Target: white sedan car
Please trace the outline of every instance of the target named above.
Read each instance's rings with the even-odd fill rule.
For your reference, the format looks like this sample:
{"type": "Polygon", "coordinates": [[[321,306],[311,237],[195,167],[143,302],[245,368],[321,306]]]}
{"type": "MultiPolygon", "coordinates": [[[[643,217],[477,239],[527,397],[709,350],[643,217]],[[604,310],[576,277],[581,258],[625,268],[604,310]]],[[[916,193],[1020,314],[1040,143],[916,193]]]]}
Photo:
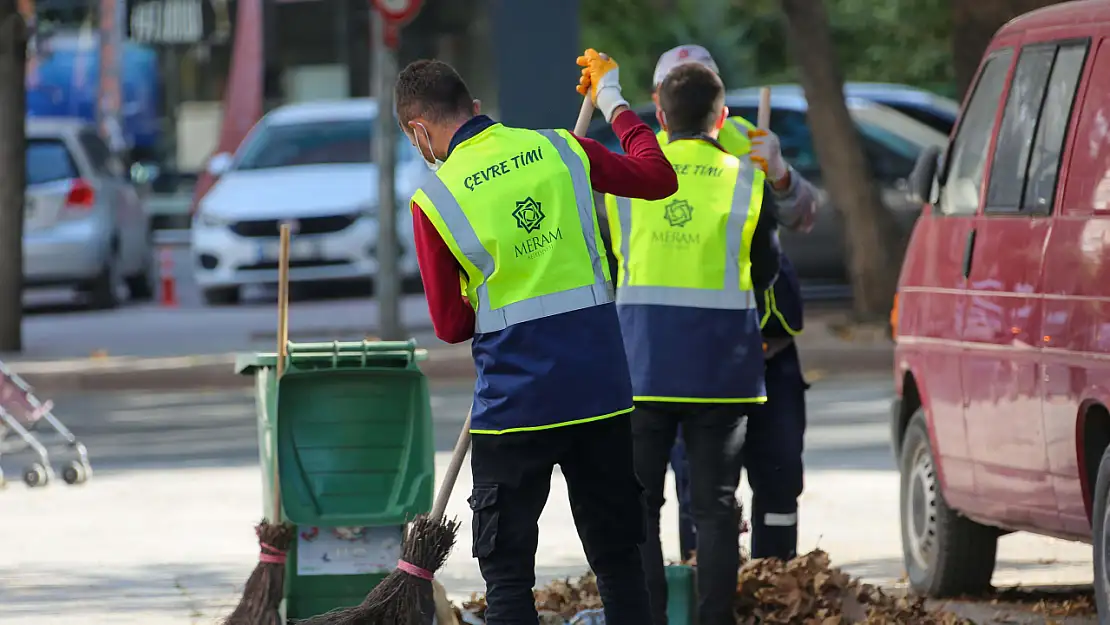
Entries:
{"type": "MultiPolygon", "coordinates": [[[[290,250],[290,282],[352,281],[369,282],[378,274],[378,168],[371,160],[377,105],[371,98],[338,101],[290,104],[271,111],[254,127],[235,154],[218,154],[209,161],[209,171],[219,179],[199,204],[191,230],[195,279],[209,305],[237,303],[244,285],[276,284],[280,224],[289,223],[293,234],[290,250]]],[[[407,200],[428,172],[409,143],[398,131],[395,197],[387,206],[397,214],[401,279],[412,279],[419,276],[407,200]]]]}

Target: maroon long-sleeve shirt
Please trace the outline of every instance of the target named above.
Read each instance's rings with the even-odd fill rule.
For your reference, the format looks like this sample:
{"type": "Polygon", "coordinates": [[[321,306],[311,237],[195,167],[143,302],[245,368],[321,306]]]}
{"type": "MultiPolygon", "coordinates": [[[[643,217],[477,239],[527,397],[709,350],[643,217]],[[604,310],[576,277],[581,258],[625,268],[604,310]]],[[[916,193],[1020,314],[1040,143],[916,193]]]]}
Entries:
{"type": "MultiPolygon", "coordinates": [[[[661,150],[659,143],[651,129],[633,111],[625,111],[614,119],[612,125],[626,155],[615,154],[596,141],[576,136],[590,162],[591,187],[597,192],[648,200],[664,199],[677,191],[678,183],[674,169],[661,150]]],[[[416,251],[430,313],[436,336],[447,343],[459,343],[474,337],[475,313],[470,303],[460,295],[460,275],[461,267],[439,233],[417,204],[413,201],[412,210],[416,251]]],[[[488,127],[494,123],[483,115],[471,120],[457,131],[451,143],[451,148],[488,127]]]]}

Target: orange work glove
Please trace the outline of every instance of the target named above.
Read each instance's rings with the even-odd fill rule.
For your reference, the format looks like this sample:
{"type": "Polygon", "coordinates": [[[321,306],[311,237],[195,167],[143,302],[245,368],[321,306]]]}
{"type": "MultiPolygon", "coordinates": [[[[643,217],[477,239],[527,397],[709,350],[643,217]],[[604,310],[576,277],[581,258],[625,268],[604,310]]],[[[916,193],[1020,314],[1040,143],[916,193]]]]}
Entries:
{"type": "Polygon", "coordinates": [[[582,56],[578,57],[577,64],[582,67],[581,76],[577,90],[582,95],[589,94],[596,108],[601,111],[607,121],[611,122],[614,110],[621,106],[628,106],[628,102],[623,98],[619,81],[619,70],[618,65],[613,59],[591,48],[586,50],[582,56]]]}

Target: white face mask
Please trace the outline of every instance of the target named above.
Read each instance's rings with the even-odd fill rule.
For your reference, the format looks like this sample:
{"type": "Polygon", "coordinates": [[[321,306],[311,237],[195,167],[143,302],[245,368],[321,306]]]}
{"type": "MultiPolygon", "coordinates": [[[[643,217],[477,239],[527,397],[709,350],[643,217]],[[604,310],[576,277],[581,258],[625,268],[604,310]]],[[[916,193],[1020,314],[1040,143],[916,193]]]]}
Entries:
{"type": "Polygon", "coordinates": [[[431,171],[437,171],[444,163],[444,161],[434,157],[434,153],[431,146],[430,136],[426,128],[421,124],[417,124],[424,133],[427,140],[428,148],[428,154],[432,155],[435,161],[429,161],[420,147],[418,139],[414,131],[415,148],[421,153],[422,159],[431,171]]]}

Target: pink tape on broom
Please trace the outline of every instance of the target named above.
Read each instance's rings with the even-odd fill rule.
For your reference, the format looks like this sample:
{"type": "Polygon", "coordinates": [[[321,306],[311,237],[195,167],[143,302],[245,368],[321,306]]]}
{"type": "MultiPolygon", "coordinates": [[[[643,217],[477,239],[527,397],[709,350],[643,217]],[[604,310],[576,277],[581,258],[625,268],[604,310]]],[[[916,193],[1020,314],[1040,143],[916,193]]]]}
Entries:
{"type": "Polygon", "coordinates": [[[287,559],[286,553],[266,543],[261,543],[262,550],[259,557],[259,561],[263,563],[276,564],[285,564],[287,559]]]}
{"type": "Polygon", "coordinates": [[[399,560],[397,564],[398,569],[408,574],[421,579],[431,581],[435,578],[433,572],[423,569],[403,560],[399,560]]]}

